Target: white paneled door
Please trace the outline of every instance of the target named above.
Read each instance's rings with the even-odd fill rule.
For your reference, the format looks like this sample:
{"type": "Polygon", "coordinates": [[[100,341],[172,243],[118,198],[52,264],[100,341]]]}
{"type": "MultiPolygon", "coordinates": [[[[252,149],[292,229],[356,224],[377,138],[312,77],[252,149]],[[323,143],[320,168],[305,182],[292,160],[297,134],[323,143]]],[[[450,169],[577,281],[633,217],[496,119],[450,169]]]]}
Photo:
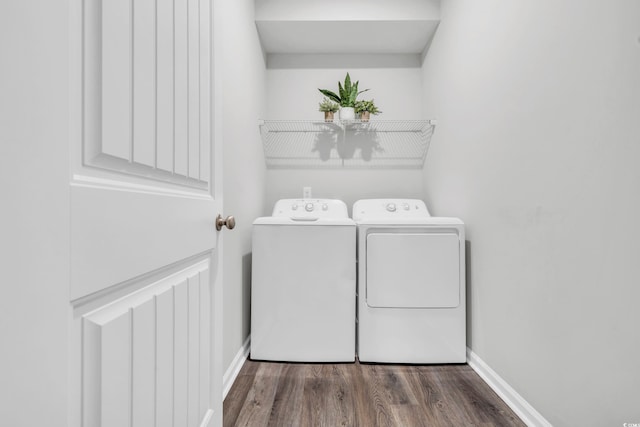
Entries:
{"type": "Polygon", "coordinates": [[[213,50],[212,5],[210,0],[81,0],[71,14],[72,132],[70,205],[70,279],[71,329],[70,400],[72,425],[87,427],[196,427],[221,425],[220,290],[218,261],[221,253],[214,219],[221,208],[220,151],[213,143],[213,50]]]}

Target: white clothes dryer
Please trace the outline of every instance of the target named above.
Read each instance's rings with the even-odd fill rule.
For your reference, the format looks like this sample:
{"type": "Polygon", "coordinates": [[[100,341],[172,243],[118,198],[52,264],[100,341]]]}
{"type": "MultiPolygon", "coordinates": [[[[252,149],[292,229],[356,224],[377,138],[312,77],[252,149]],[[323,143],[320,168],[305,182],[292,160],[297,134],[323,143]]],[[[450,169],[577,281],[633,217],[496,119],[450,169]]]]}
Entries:
{"type": "Polygon", "coordinates": [[[305,362],[355,362],[356,260],[356,231],[354,221],[349,218],[346,205],[342,201],[325,199],[285,199],[276,202],[272,217],[258,218],[253,224],[252,246],[251,329],[251,358],[258,360],[305,362]]]}
{"type": "Polygon", "coordinates": [[[464,223],[456,218],[431,217],[423,201],[412,199],[369,199],[357,201],[353,207],[353,217],[358,227],[358,358],[364,362],[407,363],[466,363],[465,245],[464,223]]]}

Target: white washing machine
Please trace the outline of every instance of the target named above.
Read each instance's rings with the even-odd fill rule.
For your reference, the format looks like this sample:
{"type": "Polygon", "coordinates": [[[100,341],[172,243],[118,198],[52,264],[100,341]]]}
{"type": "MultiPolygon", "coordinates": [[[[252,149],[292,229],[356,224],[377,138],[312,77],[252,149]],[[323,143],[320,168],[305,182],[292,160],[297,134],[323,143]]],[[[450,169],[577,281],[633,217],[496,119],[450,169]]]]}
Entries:
{"type": "Polygon", "coordinates": [[[358,358],[364,362],[407,363],[466,363],[465,245],[464,223],[456,218],[431,217],[423,201],[411,199],[370,199],[357,201],[353,207],[353,216],[358,228],[358,358]]]}
{"type": "Polygon", "coordinates": [[[285,199],[276,202],[272,217],[258,218],[253,224],[252,287],[251,292],[251,358],[258,360],[305,362],[355,362],[356,260],[356,230],[354,221],[349,218],[346,205],[342,201],[323,199],[285,199]]]}

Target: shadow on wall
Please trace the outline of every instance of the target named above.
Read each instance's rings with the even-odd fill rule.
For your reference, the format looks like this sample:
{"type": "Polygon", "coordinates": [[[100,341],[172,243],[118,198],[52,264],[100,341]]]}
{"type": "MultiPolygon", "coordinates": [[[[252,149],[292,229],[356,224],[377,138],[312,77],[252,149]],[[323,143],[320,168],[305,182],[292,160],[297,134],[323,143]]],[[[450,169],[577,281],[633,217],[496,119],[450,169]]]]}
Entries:
{"type": "Polygon", "coordinates": [[[251,309],[251,291],[252,257],[252,253],[250,252],[242,256],[242,302],[243,310],[242,329],[243,341],[249,334],[251,321],[250,317],[251,309]]]}
{"type": "Polygon", "coordinates": [[[321,161],[329,161],[332,157],[332,152],[336,152],[339,159],[345,160],[357,157],[366,162],[370,162],[374,152],[382,152],[376,131],[347,130],[341,135],[335,132],[319,132],[315,138],[314,145],[312,152],[317,152],[321,161]],[[360,154],[357,154],[358,150],[360,154]]]}
{"type": "Polygon", "coordinates": [[[465,242],[465,270],[466,292],[466,331],[467,347],[472,349],[472,336],[470,332],[471,330],[471,323],[473,308],[472,288],[471,259],[471,243],[468,239],[465,242]]]}

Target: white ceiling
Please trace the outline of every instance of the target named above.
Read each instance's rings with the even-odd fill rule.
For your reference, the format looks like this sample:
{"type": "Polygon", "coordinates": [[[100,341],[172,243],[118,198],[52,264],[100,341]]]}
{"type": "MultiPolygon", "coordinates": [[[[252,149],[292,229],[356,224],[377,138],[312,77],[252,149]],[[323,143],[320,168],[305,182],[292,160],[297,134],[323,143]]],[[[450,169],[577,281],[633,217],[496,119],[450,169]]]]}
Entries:
{"type": "Polygon", "coordinates": [[[268,54],[418,54],[422,53],[432,37],[439,23],[440,7],[440,0],[324,0],[320,2],[316,0],[256,0],[256,24],[264,51],[268,54]]]}

